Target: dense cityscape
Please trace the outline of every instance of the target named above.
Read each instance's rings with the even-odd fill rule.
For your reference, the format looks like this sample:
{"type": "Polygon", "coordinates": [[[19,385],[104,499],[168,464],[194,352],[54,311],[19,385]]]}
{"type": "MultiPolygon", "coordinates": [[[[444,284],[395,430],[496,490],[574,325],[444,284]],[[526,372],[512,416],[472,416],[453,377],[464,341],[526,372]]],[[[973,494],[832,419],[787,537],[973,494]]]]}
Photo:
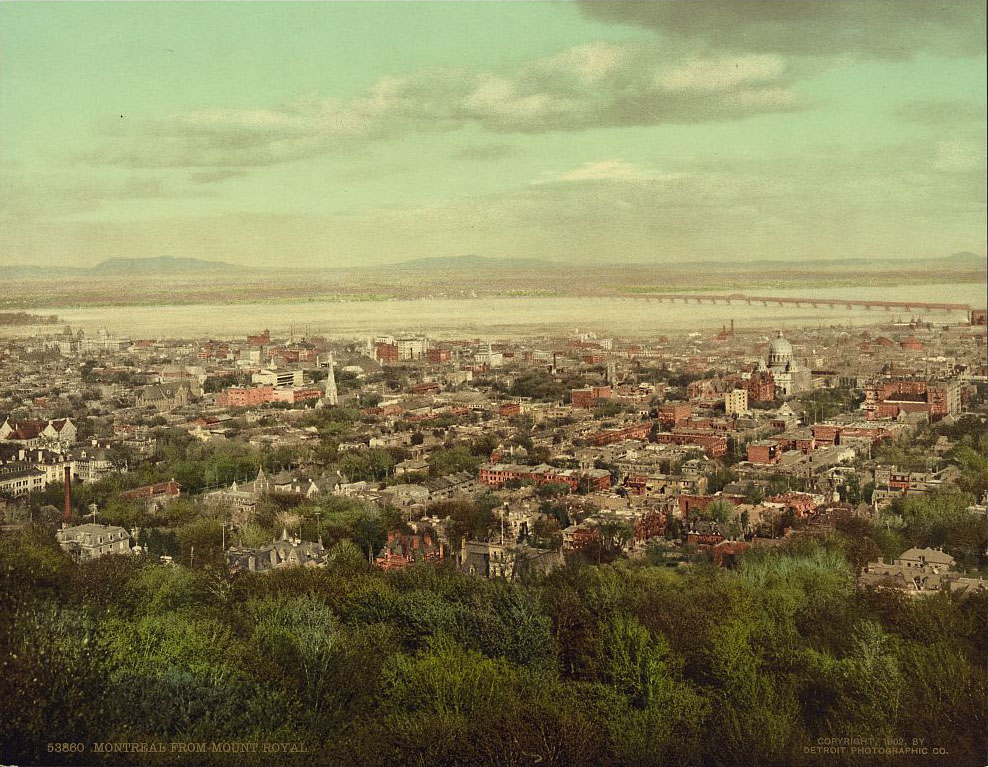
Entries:
{"type": "Polygon", "coordinates": [[[0,610],[0,767],[984,767],[988,762],[988,201],[986,3],[969,0],[705,0],[113,2],[0,1],[0,610]]]}
{"type": "Polygon", "coordinates": [[[985,527],[985,312],[973,310],[965,321],[911,320],[778,331],[725,324],[719,331],[617,339],[579,330],[558,337],[453,339],[398,334],[346,340],[313,336],[305,325],[253,330],[231,339],[137,339],[50,325],[3,341],[0,469],[5,653],[2,704],[12,755],[54,763],[168,763],[153,743],[212,742],[201,763],[233,763],[226,741],[290,743],[277,760],[318,752],[328,762],[532,763],[649,763],[651,749],[662,748],[662,763],[733,763],[719,750],[761,754],[758,763],[813,763],[822,755],[845,754],[849,764],[919,763],[936,747],[948,750],[952,764],[973,764],[984,746],[985,527]],[[880,718],[867,744],[840,744],[832,735],[880,718]],[[84,752],[45,753],[51,722],[65,727],[58,739],[84,752]],[[933,714],[949,693],[953,719],[933,714]]]}

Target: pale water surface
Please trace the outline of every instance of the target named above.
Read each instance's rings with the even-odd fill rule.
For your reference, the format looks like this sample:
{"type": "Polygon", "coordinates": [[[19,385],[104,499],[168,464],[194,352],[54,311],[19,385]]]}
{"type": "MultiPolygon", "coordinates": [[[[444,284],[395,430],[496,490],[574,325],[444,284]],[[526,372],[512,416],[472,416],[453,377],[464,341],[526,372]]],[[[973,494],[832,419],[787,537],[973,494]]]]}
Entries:
{"type": "MultiPolygon", "coordinates": [[[[683,305],[633,298],[558,298],[520,297],[516,298],[432,299],[355,302],[313,302],[133,307],[51,308],[33,310],[39,314],[58,314],[63,323],[92,332],[103,326],[112,334],[134,338],[233,337],[267,328],[277,335],[283,335],[293,322],[300,334],[308,322],[310,333],[334,337],[350,337],[381,333],[421,332],[440,337],[504,337],[569,332],[576,328],[611,335],[643,336],[717,328],[733,319],[737,327],[788,327],[826,325],[862,325],[909,318],[906,312],[862,309],[728,305],[683,305]]],[[[740,290],[749,294],[794,297],[964,303],[977,307],[985,307],[985,285],[974,283],[959,284],[770,290],[740,290]]],[[[929,312],[922,317],[933,322],[955,322],[966,318],[963,312],[929,312]]],[[[36,328],[3,328],[6,333],[32,333],[36,328]]]]}

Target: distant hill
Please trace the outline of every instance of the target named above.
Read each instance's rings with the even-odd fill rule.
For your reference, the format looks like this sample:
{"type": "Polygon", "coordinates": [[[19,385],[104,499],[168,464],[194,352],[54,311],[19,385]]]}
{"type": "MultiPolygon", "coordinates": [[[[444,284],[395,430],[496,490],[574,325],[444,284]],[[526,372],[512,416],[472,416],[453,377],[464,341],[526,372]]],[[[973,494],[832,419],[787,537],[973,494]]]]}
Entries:
{"type": "Polygon", "coordinates": [[[191,258],[166,257],[142,258],[115,258],[106,260],[88,270],[91,275],[131,275],[135,276],[158,275],[183,275],[240,272],[248,271],[247,267],[220,261],[210,261],[191,258]]]}
{"type": "Polygon", "coordinates": [[[979,268],[984,269],[988,268],[988,261],[983,257],[968,251],[963,251],[952,254],[944,259],[953,265],[960,266],[969,266],[973,268],[979,268]]]}

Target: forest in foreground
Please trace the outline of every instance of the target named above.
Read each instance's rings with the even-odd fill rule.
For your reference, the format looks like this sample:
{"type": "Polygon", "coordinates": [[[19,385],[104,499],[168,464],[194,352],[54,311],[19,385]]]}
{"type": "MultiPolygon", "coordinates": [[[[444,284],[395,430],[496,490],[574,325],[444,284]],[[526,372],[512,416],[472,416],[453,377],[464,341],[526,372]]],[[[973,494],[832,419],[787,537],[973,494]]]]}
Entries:
{"type": "Polygon", "coordinates": [[[168,567],[138,557],[112,556],[77,565],[46,538],[30,532],[0,538],[1,762],[22,764],[591,765],[982,765],[986,751],[985,670],[988,606],[983,596],[913,598],[856,588],[846,533],[799,537],[774,550],[752,550],[730,571],[699,563],[675,567],[623,560],[600,566],[574,562],[544,578],[512,583],[483,581],[428,564],[389,574],[374,569],[350,540],[336,543],[330,567],[232,575],[218,568],[168,567]],[[888,753],[832,755],[813,751],[829,738],[870,738],[888,753]],[[296,753],[225,753],[207,749],[219,742],[294,744],[296,753]],[[104,743],[162,744],[162,752],[99,753],[93,746],[104,743]],[[925,756],[895,753],[916,739],[930,750],[925,756]],[[206,751],[193,754],[169,749],[176,743],[204,743],[206,751]],[[53,752],[52,744],[80,744],[82,752],[53,752]]]}

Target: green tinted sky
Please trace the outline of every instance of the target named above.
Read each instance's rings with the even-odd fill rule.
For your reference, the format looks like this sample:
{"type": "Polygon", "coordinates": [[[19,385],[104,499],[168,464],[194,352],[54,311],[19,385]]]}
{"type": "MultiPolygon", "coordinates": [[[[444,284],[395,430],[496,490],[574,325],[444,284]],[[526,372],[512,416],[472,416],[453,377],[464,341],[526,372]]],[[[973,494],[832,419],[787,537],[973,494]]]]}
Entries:
{"type": "Polygon", "coordinates": [[[891,256],[935,259],[963,249],[984,253],[985,96],[984,5],[976,2],[712,0],[704,3],[355,2],[247,3],[6,2],[0,5],[0,242],[3,263],[92,264],[105,258],[175,255],[243,262],[336,266],[463,254],[613,261],[891,256]]]}

